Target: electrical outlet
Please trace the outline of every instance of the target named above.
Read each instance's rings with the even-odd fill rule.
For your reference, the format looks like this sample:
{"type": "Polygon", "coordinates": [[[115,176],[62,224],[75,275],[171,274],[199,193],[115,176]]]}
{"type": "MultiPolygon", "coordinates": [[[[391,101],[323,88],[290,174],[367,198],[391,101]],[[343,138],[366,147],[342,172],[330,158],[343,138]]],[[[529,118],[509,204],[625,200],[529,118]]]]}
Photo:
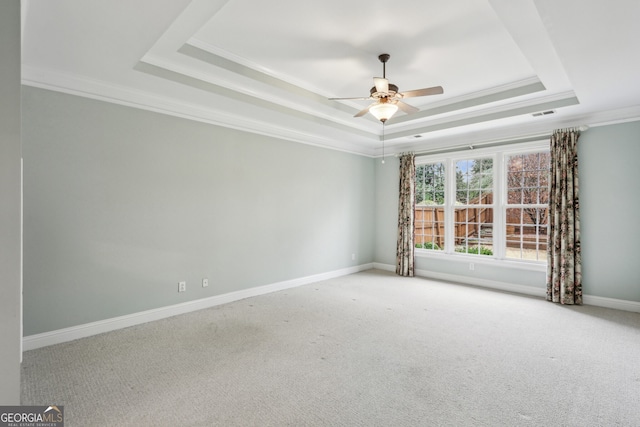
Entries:
{"type": "Polygon", "coordinates": [[[179,287],[178,292],[186,292],[186,281],[183,281],[179,282],[179,287]]]}
{"type": "Polygon", "coordinates": [[[353,261],[354,259],[355,261],[355,253],[353,253],[351,257],[353,261]]]}
{"type": "Polygon", "coordinates": [[[474,264],[475,263],[470,263],[469,266],[469,270],[473,271],[475,267],[474,264]]]}
{"type": "Polygon", "coordinates": [[[209,285],[209,283],[208,278],[203,278],[202,281],[202,287],[208,287],[209,285]]]}

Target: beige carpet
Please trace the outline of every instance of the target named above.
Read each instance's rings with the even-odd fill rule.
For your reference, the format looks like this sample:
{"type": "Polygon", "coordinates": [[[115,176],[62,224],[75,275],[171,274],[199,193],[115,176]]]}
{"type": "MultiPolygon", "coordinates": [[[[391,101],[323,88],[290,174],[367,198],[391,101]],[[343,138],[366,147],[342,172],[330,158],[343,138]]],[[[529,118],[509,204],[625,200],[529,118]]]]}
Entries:
{"type": "Polygon", "coordinates": [[[66,427],[89,426],[640,426],[640,314],[601,308],[559,306],[543,300],[417,278],[401,278],[386,272],[372,270],[272,294],[24,353],[22,399],[23,405],[65,405],[66,427]]]}

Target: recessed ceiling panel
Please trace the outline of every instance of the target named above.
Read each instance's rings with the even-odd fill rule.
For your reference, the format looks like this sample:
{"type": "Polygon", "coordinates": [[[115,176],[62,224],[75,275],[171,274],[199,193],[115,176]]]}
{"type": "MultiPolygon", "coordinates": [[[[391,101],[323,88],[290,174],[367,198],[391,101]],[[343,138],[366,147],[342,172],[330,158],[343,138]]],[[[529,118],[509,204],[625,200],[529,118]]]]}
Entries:
{"type": "Polygon", "coordinates": [[[193,41],[217,54],[260,70],[326,96],[367,96],[374,76],[382,76],[382,65],[376,57],[381,53],[392,54],[387,66],[387,77],[403,91],[438,85],[445,87],[445,94],[439,97],[414,99],[411,103],[421,105],[535,77],[535,73],[486,0],[459,0],[455,2],[444,2],[440,0],[409,0],[398,3],[375,0],[340,1],[282,0],[277,3],[246,0],[231,0],[193,37],[193,41]]]}

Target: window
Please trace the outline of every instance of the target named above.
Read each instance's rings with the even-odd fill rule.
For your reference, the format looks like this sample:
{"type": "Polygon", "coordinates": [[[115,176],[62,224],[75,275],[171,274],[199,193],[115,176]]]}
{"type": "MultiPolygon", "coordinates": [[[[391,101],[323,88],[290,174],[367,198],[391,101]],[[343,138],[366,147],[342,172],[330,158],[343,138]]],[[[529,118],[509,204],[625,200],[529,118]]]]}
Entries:
{"type": "Polygon", "coordinates": [[[417,248],[436,250],[444,250],[444,207],[445,187],[444,164],[440,162],[416,166],[416,187],[415,230],[415,240],[417,248]]]}
{"type": "Polygon", "coordinates": [[[456,169],[454,219],[454,237],[455,251],[464,253],[482,255],[493,255],[493,158],[474,158],[455,161],[456,169]]]}
{"type": "Polygon", "coordinates": [[[547,141],[496,149],[476,149],[471,156],[469,151],[441,156],[416,157],[416,187],[415,238],[417,254],[438,254],[448,256],[472,256],[485,259],[518,261],[539,263],[546,261],[546,239],[548,216],[549,153],[547,141]]]}
{"type": "Polygon", "coordinates": [[[506,258],[535,260],[540,261],[546,259],[547,239],[549,170],[550,156],[548,152],[534,152],[508,156],[506,160],[506,178],[507,190],[505,222],[506,250],[505,254],[506,258]]]}

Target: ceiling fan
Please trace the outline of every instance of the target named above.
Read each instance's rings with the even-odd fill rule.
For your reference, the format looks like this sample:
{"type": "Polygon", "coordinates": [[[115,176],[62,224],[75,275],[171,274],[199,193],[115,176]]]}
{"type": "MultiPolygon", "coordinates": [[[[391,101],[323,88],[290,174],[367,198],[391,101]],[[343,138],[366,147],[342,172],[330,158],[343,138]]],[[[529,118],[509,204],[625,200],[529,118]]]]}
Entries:
{"type": "Polygon", "coordinates": [[[405,98],[442,94],[444,92],[441,86],[420,89],[404,92],[400,92],[397,86],[389,82],[386,78],[386,62],[390,59],[390,54],[381,54],[377,57],[383,65],[383,77],[373,77],[374,85],[370,90],[370,97],[342,98],[329,98],[329,100],[374,100],[375,102],[359,112],[353,117],[363,117],[368,111],[377,119],[384,123],[399,109],[408,114],[417,112],[419,109],[402,101],[405,98]]]}

